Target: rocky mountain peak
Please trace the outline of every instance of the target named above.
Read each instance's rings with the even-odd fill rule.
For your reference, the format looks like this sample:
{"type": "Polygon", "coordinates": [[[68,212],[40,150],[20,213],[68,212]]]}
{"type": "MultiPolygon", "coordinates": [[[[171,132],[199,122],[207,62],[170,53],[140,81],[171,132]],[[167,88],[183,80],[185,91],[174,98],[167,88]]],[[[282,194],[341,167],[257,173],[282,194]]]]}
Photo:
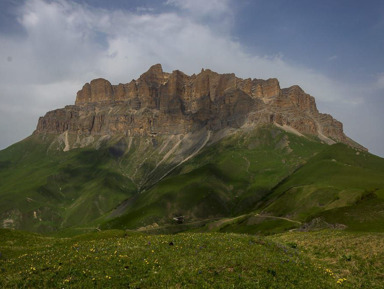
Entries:
{"type": "Polygon", "coordinates": [[[100,78],[92,80],[90,83],[86,83],[81,90],[77,93],[76,101],[76,105],[80,105],[85,103],[98,102],[106,101],[112,98],[113,96],[113,89],[111,83],[107,80],[100,78]]]}
{"type": "Polygon", "coordinates": [[[139,81],[144,81],[148,83],[150,85],[162,85],[166,78],[166,74],[163,71],[161,64],[156,64],[152,66],[151,66],[148,71],[144,73],[140,76],[139,81]]]}
{"type": "MultiPolygon", "coordinates": [[[[189,76],[178,70],[171,73],[164,72],[160,64],[155,64],[137,79],[125,84],[112,85],[108,80],[100,78],[85,84],[77,94],[75,105],[49,112],[39,120],[35,134],[67,134],[75,136],[73,139],[91,136],[112,136],[116,135],[133,136],[182,135],[204,129],[215,133],[225,129],[237,129],[271,123],[302,135],[313,135],[328,143],[343,142],[359,148],[363,148],[344,135],[342,124],[330,115],[319,113],[314,97],[306,93],[297,85],[281,89],[278,80],[273,78],[267,80],[257,79],[240,79],[234,73],[220,74],[208,69],[202,69],[200,73],[189,76]]],[[[78,143],[71,146],[76,147],[78,143]]]]}

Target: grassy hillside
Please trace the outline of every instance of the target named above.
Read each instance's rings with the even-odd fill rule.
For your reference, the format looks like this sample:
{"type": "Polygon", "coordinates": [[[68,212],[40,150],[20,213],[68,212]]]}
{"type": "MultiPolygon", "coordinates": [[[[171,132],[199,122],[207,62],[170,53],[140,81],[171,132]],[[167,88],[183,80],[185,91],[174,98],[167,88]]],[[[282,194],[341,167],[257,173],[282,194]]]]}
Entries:
{"type": "Polygon", "coordinates": [[[186,230],[272,234],[311,225],[311,220],[321,220],[315,224],[321,227],[337,226],[354,231],[383,231],[384,209],[384,160],[374,155],[339,144],[329,146],[270,127],[265,127],[255,131],[233,135],[207,148],[168,177],[149,190],[140,194],[135,202],[126,207],[127,212],[122,216],[107,221],[102,228],[136,228],[140,227],[149,232],[176,232],[186,230]],[[183,225],[176,225],[172,218],[183,215],[185,221],[183,225]]]}
{"type": "Polygon", "coordinates": [[[205,131],[186,136],[152,137],[134,138],[124,137],[103,141],[95,140],[93,145],[64,152],[58,143],[57,136],[33,136],[0,152],[0,219],[2,227],[42,232],[62,231],[59,235],[66,234],[72,235],[99,227],[105,229],[140,229],[157,233],[173,233],[187,230],[271,234],[301,227],[317,218],[324,223],[347,225],[347,230],[362,231],[384,231],[381,222],[384,218],[384,160],[368,153],[356,150],[341,144],[328,146],[313,138],[298,136],[271,125],[241,130],[220,137],[220,133],[213,135],[205,131]]]}
{"type": "Polygon", "coordinates": [[[319,142],[291,134],[272,126],[266,126],[256,130],[239,132],[223,139],[205,148],[196,156],[173,171],[171,175],[161,181],[146,191],[140,193],[135,201],[125,207],[126,213],[119,217],[108,221],[101,227],[106,228],[135,228],[150,225],[160,225],[169,224],[175,216],[183,216],[186,222],[193,222],[218,218],[234,216],[253,211],[258,203],[276,186],[299,167],[308,159],[326,147],[319,142]]]}
{"type": "Polygon", "coordinates": [[[122,175],[116,162],[107,149],[94,150],[88,149],[79,149],[66,152],[49,149],[49,140],[42,140],[36,137],[31,137],[0,152],[0,216],[4,227],[15,227],[20,229],[44,232],[51,231],[74,225],[85,224],[114,208],[120,202],[136,193],[136,188],[132,181],[122,175]]]}
{"type": "Polygon", "coordinates": [[[262,213],[277,216],[285,216],[300,221],[307,221],[315,217],[321,217],[330,222],[346,224],[349,229],[358,229],[360,222],[365,230],[383,230],[383,226],[378,226],[379,222],[383,220],[384,176],[384,160],[366,152],[361,152],[341,144],[337,144],[329,147],[309,160],[306,164],[292,174],[281,183],[263,200],[262,213]]]}
{"type": "Polygon", "coordinates": [[[200,234],[188,233],[173,235],[146,235],[115,230],[83,235],[72,238],[50,238],[23,232],[0,230],[0,287],[5,288],[171,288],[338,288],[382,288],[384,272],[384,239],[382,234],[357,234],[329,231],[322,231],[314,233],[289,233],[267,237],[257,237],[246,235],[211,233],[200,234]]]}

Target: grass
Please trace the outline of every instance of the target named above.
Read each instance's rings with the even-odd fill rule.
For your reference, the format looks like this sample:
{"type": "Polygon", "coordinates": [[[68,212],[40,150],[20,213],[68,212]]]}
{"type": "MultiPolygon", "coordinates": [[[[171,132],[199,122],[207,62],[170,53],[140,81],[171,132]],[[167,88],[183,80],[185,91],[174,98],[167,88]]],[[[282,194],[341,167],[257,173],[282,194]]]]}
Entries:
{"type": "MultiPolygon", "coordinates": [[[[319,237],[306,233],[302,235],[279,235],[273,238],[260,237],[227,233],[186,233],[174,235],[148,235],[125,231],[114,230],[87,234],[69,238],[50,238],[28,233],[2,229],[0,233],[0,287],[5,288],[179,288],[341,288],[354,288],[357,283],[362,288],[380,288],[378,282],[369,282],[370,287],[363,287],[364,274],[360,274],[362,281],[357,277],[353,278],[341,269],[349,264],[328,262],[327,256],[333,256],[331,250],[324,250],[324,254],[318,257],[312,252],[313,244],[300,242],[307,236],[320,241],[327,235],[319,237]],[[334,274],[327,272],[328,267],[334,274]]],[[[373,239],[365,238],[369,245],[375,244],[373,253],[378,254],[375,262],[382,262],[383,258],[382,236],[373,239]]],[[[351,246],[356,240],[351,241],[343,235],[336,235],[336,242],[340,237],[351,246]]],[[[354,251],[345,251],[346,254],[351,254],[355,265],[360,266],[354,251]]],[[[373,266],[368,265],[363,270],[373,270],[373,266]]],[[[371,253],[365,250],[365,258],[371,253]]],[[[374,270],[369,277],[376,276],[374,270]]]]}
{"type": "Polygon", "coordinates": [[[97,150],[87,148],[74,150],[67,152],[58,151],[49,148],[50,141],[33,136],[0,152],[0,176],[0,216],[2,220],[7,219],[13,219],[13,227],[21,229],[42,232],[56,231],[67,227],[89,223],[114,208],[118,204],[136,193],[136,188],[132,181],[121,173],[119,166],[106,148],[97,150]]]}
{"type": "Polygon", "coordinates": [[[346,231],[363,232],[384,232],[383,219],[384,221],[384,200],[376,195],[375,193],[372,193],[367,196],[361,200],[357,201],[355,205],[337,208],[319,213],[316,217],[322,218],[325,221],[332,224],[339,223],[343,224],[347,226],[346,231]]]}
{"type": "MultiPolygon", "coordinates": [[[[338,144],[330,146],[322,144],[314,139],[294,135],[272,126],[263,126],[253,130],[236,132],[204,148],[195,156],[173,170],[173,160],[182,161],[178,147],[186,146],[188,142],[179,144],[178,138],[156,138],[156,146],[151,138],[128,138],[114,139],[95,150],[91,147],[71,150],[67,152],[59,151],[49,145],[55,136],[38,137],[33,136],[0,152],[0,225],[43,233],[62,231],[61,235],[85,232],[90,228],[115,229],[134,229],[150,226],[160,226],[158,232],[179,232],[181,228],[198,230],[196,223],[205,224],[221,218],[232,218],[242,215],[270,215],[304,223],[319,217],[332,224],[339,223],[346,224],[351,231],[384,231],[382,226],[384,201],[384,161],[379,157],[338,144]],[[184,216],[185,226],[173,226],[173,217],[184,216]],[[170,171],[164,179],[158,180],[170,171]]],[[[217,228],[218,231],[272,234],[297,227],[297,223],[281,219],[263,218],[259,216],[217,228]]]]}
{"type": "MultiPolygon", "coordinates": [[[[359,207],[361,217],[364,213],[378,212],[381,210],[380,206],[375,206],[373,202],[365,202],[365,205],[359,204],[366,194],[372,193],[372,197],[377,198],[378,202],[382,203],[382,199],[379,194],[384,187],[384,163],[383,159],[370,154],[366,152],[361,152],[342,144],[336,144],[329,147],[312,158],[304,165],[275,187],[260,206],[264,213],[268,213],[277,216],[288,216],[297,220],[306,221],[317,216],[328,215],[327,219],[334,222],[344,222],[346,218],[342,218],[342,214],[336,212],[347,210],[354,211],[359,207]]],[[[377,219],[383,219],[377,213],[377,219]]],[[[360,217],[360,222],[364,219],[360,217]]],[[[357,219],[352,222],[358,222],[357,219]]]]}
{"type": "Polygon", "coordinates": [[[162,225],[169,223],[175,215],[183,215],[187,222],[194,222],[199,220],[232,217],[253,211],[258,203],[276,186],[300,166],[308,159],[326,147],[320,143],[293,135],[271,126],[265,126],[252,131],[242,132],[231,135],[212,145],[205,148],[196,156],[173,171],[171,175],[147,190],[140,193],[137,198],[127,210],[125,214],[112,220],[107,220],[101,228],[126,228],[131,229],[155,223],[162,225]]]}
{"type": "Polygon", "coordinates": [[[313,232],[290,232],[278,235],[267,237],[267,239],[276,242],[289,245],[294,245],[298,251],[307,256],[320,268],[325,271],[328,269],[337,278],[346,278],[348,283],[351,288],[383,288],[384,284],[384,233],[369,233],[322,230],[313,232]]]}

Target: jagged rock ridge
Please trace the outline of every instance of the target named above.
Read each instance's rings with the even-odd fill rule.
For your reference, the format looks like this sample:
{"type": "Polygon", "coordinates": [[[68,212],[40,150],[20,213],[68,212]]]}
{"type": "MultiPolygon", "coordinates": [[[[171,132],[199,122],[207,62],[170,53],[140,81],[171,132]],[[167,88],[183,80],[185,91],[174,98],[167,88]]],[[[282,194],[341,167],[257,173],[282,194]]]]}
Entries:
{"type": "MultiPolygon", "coordinates": [[[[96,79],[84,85],[77,95],[75,104],[49,112],[39,120],[35,134],[68,134],[83,138],[91,136],[109,136],[114,135],[135,136],[180,135],[194,132],[204,128],[214,132],[224,129],[272,123],[300,134],[314,135],[328,143],[340,142],[364,149],[344,135],[342,123],[327,114],[319,113],[314,98],[297,86],[281,89],[277,79],[262,80],[258,79],[241,79],[232,74],[219,74],[208,69],[203,70],[198,74],[189,76],[178,70],[169,73],[163,72],[161,64],[156,64],[138,78],[126,84],[112,85],[107,79],[96,79]]],[[[67,149],[77,146],[66,144],[67,149]]]]}

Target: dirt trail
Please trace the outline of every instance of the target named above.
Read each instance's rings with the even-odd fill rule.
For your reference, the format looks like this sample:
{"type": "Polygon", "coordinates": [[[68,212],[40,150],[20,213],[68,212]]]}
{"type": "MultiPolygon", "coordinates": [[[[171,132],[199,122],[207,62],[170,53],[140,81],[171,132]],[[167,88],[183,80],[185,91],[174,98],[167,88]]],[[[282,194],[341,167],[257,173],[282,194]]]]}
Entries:
{"type": "Polygon", "coordinates": [[[288,218],[282,217],[273,216],[265,215],[255,214],[256,217],[268,218],[277,219],[285,220],[291,222],[296,223],[301,225],[302,223],[298,221],[293,220],[288,218]]]}

